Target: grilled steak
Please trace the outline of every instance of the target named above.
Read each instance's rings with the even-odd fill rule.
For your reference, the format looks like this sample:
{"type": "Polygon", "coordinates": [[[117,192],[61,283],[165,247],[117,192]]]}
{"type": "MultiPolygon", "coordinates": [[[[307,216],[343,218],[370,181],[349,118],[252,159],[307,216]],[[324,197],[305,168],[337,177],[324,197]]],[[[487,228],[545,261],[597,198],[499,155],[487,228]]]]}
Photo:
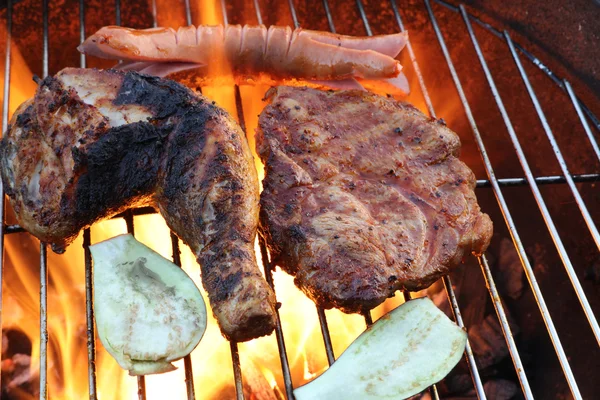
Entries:
{"type": "Polygon", "coordinates": [[[13,117],[10,128],[0,144],[1,170],[4,187],[21,225],[41,240],[52,244],[55,251],[60,252],[86,227],[97,221],[136,206],[157,206],[172,230],[191,247],[201,266],[203,282],[214,313],[224,335],[229,339],[243,341],[270,333],[274,327],[275,296],[258,269],[253,248],[258,220],[258,184],[251,154],[240,128],[226,112],[203,97],[174,82],[133,73],[84,69],[65,69],[53,77],[46,78],[40,85],[34,98],[21,105],[13,117]]]}
{"type": "Polygon", "coordinates": [[[412,106],[366,92],[352,91],[327,92],[305,88],[278,87],[270,90],[266,96],[270,102],[260,116],[256,150],[267,167],[261,201],[259,233],[265,238],[274,262],[295,277],[296,284],[316,303],[326,308],[337,307],[346,312],[358,312],[374,308],[399,289],[415,290],[425,288],[450,271],[469,253],[481,254],[488,246],[492,233],[492,222],[486,214],[481,213],[474,194],[475,178],[471,170],[457,158],[460,147],[459,137],[442,123],[427,117],[412,106]]]}

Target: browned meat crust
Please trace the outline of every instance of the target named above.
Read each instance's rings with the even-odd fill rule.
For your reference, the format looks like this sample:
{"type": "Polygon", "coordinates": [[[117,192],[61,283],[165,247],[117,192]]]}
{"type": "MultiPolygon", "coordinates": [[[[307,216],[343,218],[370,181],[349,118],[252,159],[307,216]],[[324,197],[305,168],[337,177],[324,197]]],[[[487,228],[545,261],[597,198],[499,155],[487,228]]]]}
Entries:
{"type": "Polygon", "coordinates": [[[428,118],[412,106],[366,92],[350,91],[328,92],[305,88],[278,87],[270,90],[266,96],[271,102],[260,116],[256,148],[267,168],[262,194],[259,233],[265,237],[274,262],[295,276],[296,284],[316,303],[326,308],[336,307],[348,312],[358,312],[374,308],[399,289],[424,289],[452,269],[469,253],[481,254],[487,247],[492,235],[492,222],[486,214],[481,213],[474,194],[475,178],[471,170],[457,158],[460,147],[459,137],[443,124],[428,118]]]}
{"type": "Polygon", "coordinates": [[[203,282],[215,315],[223,333],[229,339],[243,341],[271,333],[275,323],[275,297],[257,267],[253,248],[258,217],[258,183],[251,154],[239,127],[226,112],[203,97],[174,82],[133,73],[77,69],[65,69],[54,77],[48,77],[41,84],[34,98],[23,104],[14,115],[7,133],[0,143],[1,169],[4,186],[21,225],[41,240],[52,244],[55,251],[62,252],[84,227],[134,206],[154,205],[158,207],[171,229],[192,248],[201,266],[203,282]]]}

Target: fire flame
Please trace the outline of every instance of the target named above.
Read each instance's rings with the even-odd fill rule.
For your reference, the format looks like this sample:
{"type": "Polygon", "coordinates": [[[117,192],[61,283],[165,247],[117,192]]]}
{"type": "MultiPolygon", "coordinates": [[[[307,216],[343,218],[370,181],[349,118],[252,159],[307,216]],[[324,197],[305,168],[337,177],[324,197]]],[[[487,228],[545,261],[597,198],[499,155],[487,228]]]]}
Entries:
{"type": "MultiPolygon", "coordinates": [[[[48,379],[50,396],[55,399],[73,400],[82,398],[88,390],[86,335],[84,256],[81,235],[63,256],[48,252],[49,279],[48,292],[48,379]]],[[[31,374],[35,377],[39,372],[39,271],[38,242],[30,235],[25,233],[6,236],[3,324],[4,329],[13,327],[24,331],[32,341],[31,374]]],[[[328,364],[315,305],[296,288],[290,276],[277,269],[274,276],[277,299],[281,302],[280,315],[294,385],[298,386],[313,379],[327,369],[328,364]]],[[[223,337],[209,310],[208,328],[200,344],[191,354],[196,398],[216,399],[233,397],[233,374],[229,344],[223,337]]],[[[285,392],[276,337],[272,335],[239,345],[242,373],[257,398],[279,398],[285,392]]],[[[127,375],[108,354],[97,339],[97,388],[100,399],[137,399],[137,380],[127,375]]],[[[336,358],[366,328],[363,316],[345,314],[337,310],[327,310],[326,314],[336,358]]],[[[258,124],[258,115],[264,106],[262,99],[268,87],[264,86],[246,86],[239,88],[249,144],[254,156],[260,180],[264,177],[264,168],[255,152],[254,133],[258,124]]],[[[169,231],[161,215],[135,217],[136,238],[167,258],[172,257],[169,231]]],[[[186,390],[183,360],[175,363],[177,370],[166,374],[147,376],[147,399],[186,399],[186,390]]],[[[17,48],[13,46],[10,114],[22,102],[33,95],[35,88],[31,75],[17,48]]],[[[238,120],[234,87],[205,87],[202,94],[215,101],[238,120]]],[[[92,227],[92,244],[126,232],[124,220],[106,220],[92,227]]],[[[208,0],[198,12],[194,21],[207,24],[222,24],[219,8],[208,0]]],[[[182,245],[182,269],[202,288],[198,266],[189,248],[182,245]]],[[[395,296],[371,312],[374,320],[402,303],[402,296],[395,296]]],[[[408,100],[426,113],[425,102],[418,95],[411,95],[408,100]]],[[[158,21],[162,26],[177,26],[181,22],[177,21],[158,21]]],[[[417,88],[418,82],[413,79],[412,88],[417,88]]],[[[202,290],[207,306],[208,299],[202,290]]]]}

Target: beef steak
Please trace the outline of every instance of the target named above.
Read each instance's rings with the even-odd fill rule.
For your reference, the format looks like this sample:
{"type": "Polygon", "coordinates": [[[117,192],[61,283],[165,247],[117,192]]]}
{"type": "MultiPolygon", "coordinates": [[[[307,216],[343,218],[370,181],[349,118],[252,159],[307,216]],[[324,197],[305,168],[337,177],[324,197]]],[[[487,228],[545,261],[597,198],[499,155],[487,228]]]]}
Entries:
{"type": "Polygon", "coordinates": [[[256,149],[266,167],[261,203],[259,231],[266,241],[274,262],[295,277],[296,284],[319,305],[326,308],[337,307],[346,312],[359,312],[374,308],[399,289],[415,290],[425,288],[450,271],[469,253],[481,254],[487,247],[492,235],[492,224],[488,215],[481,213],[474,193],[475,177],[471,170],[457,158],[460,148],[459,137],[442,123],[427,117],[411,105],[370,93],[357,91],[323,91],[306,88],[278,87],[270,90],[265,97],[271,102],[260,115],[256,149]]]}

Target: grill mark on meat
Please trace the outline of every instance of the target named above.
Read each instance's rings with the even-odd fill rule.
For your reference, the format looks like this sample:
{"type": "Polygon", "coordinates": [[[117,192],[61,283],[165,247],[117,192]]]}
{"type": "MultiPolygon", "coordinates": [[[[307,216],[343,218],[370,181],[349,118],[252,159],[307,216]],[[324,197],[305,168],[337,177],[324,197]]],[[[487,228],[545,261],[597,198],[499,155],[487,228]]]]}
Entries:
{"type": "Polygon", "coordinates": [[[214,313],[224,335],[230,340],[243,341],[271,333],[275,323],[275,297],[260,272],[253,251],[258,211],[258,184],[253,162],[240,128],[224,111],[177,83],[134,73],[73,69],[65,69],[56,76],[44,79],[32,103],[18,109],[9,131],[0,143],[2,177],[20,224],[40,239],[52,244],[55,251],[62,251],[81,230],[94,222],[135,206],[148,205],[158,207],[170,228],[192,249],[201,267],[202,279],[214,313]],[[39,174],[39,184],[32,180],[39,162],[44,163],[39,174]],[[39,193],[27,189],[40,186],[39,193]]]}
{"type": "Polygon", "coordinates": [[[373,308],[400,289],[416,290],[426,287],[456,266],[467,253],[482,253],[490,242],[492,226],[488,216],[480,212],[474,193],[475,176],[457,157],[460,149],[459,138],[442,124],[425,116],[412,106],[368,93],[350,91],[326,92],[305,88],[278,87],[270,90],[265,97],[271,102],[260,116],[256,150],[265,164],[259,231],[266,241],[275,264],[294,275],[296,284],[319,305],[326,308],[337,307],[347,312],[359,312],[373,308]],[[403,137],[404,146],[398,147],[398,136],[403,137]]]}

